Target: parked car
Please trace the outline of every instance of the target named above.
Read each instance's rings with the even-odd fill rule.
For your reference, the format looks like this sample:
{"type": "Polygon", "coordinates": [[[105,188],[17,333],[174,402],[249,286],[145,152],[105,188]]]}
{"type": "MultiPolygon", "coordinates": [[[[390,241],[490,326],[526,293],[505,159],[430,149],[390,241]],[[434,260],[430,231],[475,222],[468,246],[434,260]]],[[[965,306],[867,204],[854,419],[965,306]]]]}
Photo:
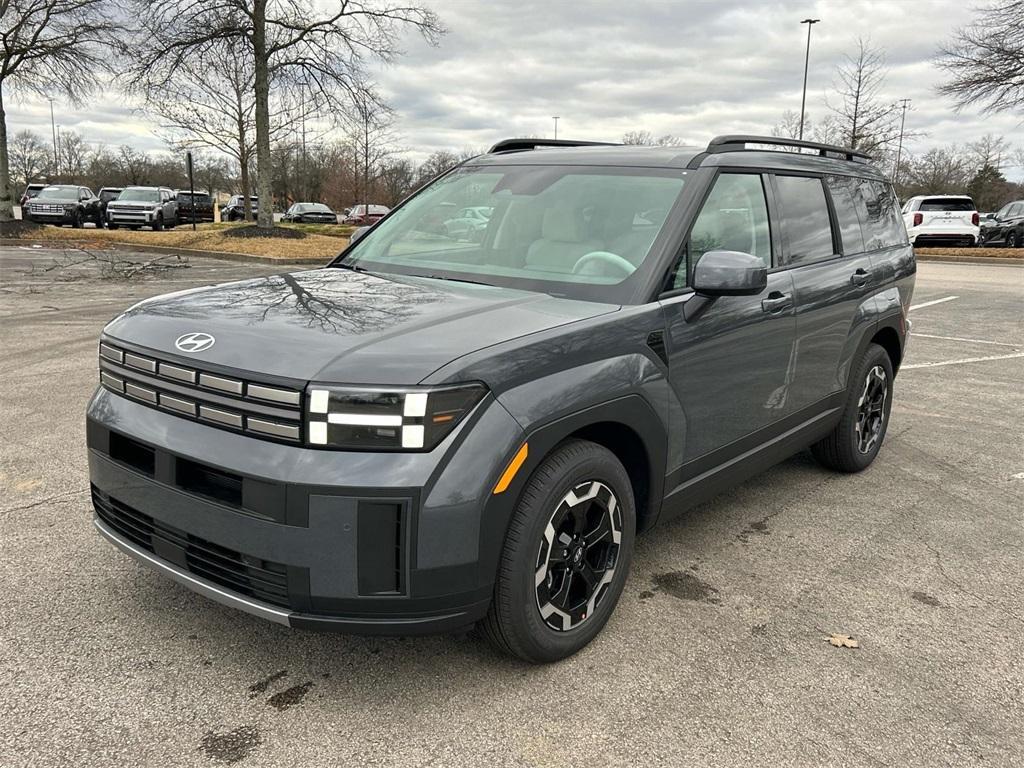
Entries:
{"type": "Polygon", "coordinates": [[[360,226],[366,226],[374,223],[391,211],[388,207],[381,205],[357,205],[352,207],[342,222],[347,225],[360,226]]]}
{"type": "Polygon", "coordinates": [[[968,195],[927,195],[910,198],[903,206],[903,217],[911,243],[918,246],[933,245],[948,245],[973,246],[979,243],[980,217],[975,204],[968,195]]]}
{"type": "Polygon", "coordinates": [[[106,211],[109,201],[117,199],[124,188],[105,187],[98,191],[97,196],[100,202],[100,218],[104,225],[106,222],[106,211]]]}
{"type": "Polygon", "coordinates": [[[48,185],[41,183],[29,183],[26,187],[19,201],[19,205],[24,208],[27,202],[38,195],[41,190],[48,185]]]}
{"type": "Polygon", "coordinates": [[[175,193],[167,187],[133,186],[125,188],[116,199],[108,203],[106,212],[108,227],[113,230],[123,226],[136,230],[143,226],[149,226],[155,231],[174,227],[178,222],[178,207],[175,193]]]}
{"type": "Polygon", "coordinates": [[[996,213],[987,214],[981,219],[983,245],[1002,245],[1009,248],[1015,248],[1024,247],[1024,200],[1007,203],[996,213]]]}
{"type": "Polygon", "coordinates": [[[579,146],[566,141],[508,140],[425,187],[351,245],[327,267],[168,294],[139,303],[105,327],[99,345],[100,386],[88,407],[86,434],[96,529],[119,550],[209,598],[284,625],[335,631],[408,634],[460,630],[477,623],[498,648],[532,662],[549,662],[577,652],[600,632],[624,589],[636,535],[807,447],[824,467],[852,474],[874,462],[885,436],[906,338],[916,265],[890,182],[859,151],[772,137],[725,136],[704,147],[579,146]],[[451,199],[492,210],[494,237],[467,244],[420,228],[451,199]],[[669,211],[655,224],[642,212],[669,211]]]}
{"type": "Polygon", "coordinates": [[[99,200],[88,188],[76,185],[53,185],[45,187],[29,200],[23,209],[23,219],[34,222],[61,225],[70,225],[76,228],[82,228],[85,222],[92,222],[101,225],[99,200]]]}
{"type": "MultiPolygon", "coordinates": [[[[221,208],[221,220],[226,222],[239,221],[244,220],[245,215],[243,202],[244,198],[241,194],[232,196],[227,204],[221,208]]],[[[250,207],[252,218],[257,217],[259,205],[257,196],[250,196],[250,207]]]]}
{"type": "Polygon", "coordinates": [[[329,223],[334,224],[338,223],[338,215],[328,206],[321,203],[307,203],[303,202],[293,204],[284,215],[282,221],[298,223],[329,223]]]}
{"type": "Polygon", "coordinates": [[[444,229],[447,236],[459,239],[474,239],[482,235],[486,228],[494,208],[484,206],[464,207],[452,218],[444,222],[444,229]]]}
{"type": "Polygon", "coordinates": [[[178,190],[175,194],[176,198],[178,222],[193,222],[193,214],[195,222],[214,222],[214,202],[212,196],[206,192],[198,191],[193,194],[187,190],[178,190]]]}

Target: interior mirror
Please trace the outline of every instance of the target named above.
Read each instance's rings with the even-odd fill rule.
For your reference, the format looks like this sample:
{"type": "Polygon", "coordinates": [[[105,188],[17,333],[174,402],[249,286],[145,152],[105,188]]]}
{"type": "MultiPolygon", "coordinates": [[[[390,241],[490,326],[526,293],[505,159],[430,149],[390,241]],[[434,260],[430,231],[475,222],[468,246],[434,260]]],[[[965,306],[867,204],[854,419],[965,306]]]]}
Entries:
{"type": "Polygon", "coordinates": [[[707,252],[701,256],[694,268],[693,285],[695,292],[709,297],[726,296],[757,295],[767,287],[767,268],[761,259],[750,254],[734,251],[715,250],[707,252]]]}
{"type": "Polygon", "coordinates": [[[364,226],[356,229],[351,233],[349,240],[349,245],[355,244],[358,240],[362,238],[370,228],[369,226],[364,226]]]}

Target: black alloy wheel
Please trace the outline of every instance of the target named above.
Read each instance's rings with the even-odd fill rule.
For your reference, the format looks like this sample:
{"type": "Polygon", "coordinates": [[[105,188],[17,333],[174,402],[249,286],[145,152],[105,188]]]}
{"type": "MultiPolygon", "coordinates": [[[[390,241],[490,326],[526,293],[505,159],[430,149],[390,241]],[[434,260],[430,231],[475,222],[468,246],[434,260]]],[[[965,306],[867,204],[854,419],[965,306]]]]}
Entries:
{"type": "Polygon", "coordinates": [[[1021,246],[1021,236],[1016,231],[1012,230],[1006,235],[1006,247],[1011,248],[1017,248],[1021,246]]]}
{"type": "Polygon", "coordinates": [[[557,631],[566,631],[574,628],[591,616],[607,592],[607,588],[614,576],[622,534],[622,518],[617,499],[609,487],[596,480],[580,483],[565,495],[551,516],[540,542],[535,573],[537,606],[542,618],[548,626],[557,631]]]}
{"type": "Polygon", "coordinates": [[[83,228],[84,225],[83,220],[82,212],[80,209],[76,209],[73,215],[72,220],[72,227],[78,229],[83,228]]]}
{"type": "Polygon", "coordinates": [[[864,381],[863,388],[858,404],[856,427],[858,451],[863,454],[869,454],[880,439],[882,427],[885,419],[885,409],[888,393],[888,378],[885,370],[879,365],[875,365],[868,373],[864,381]]]}

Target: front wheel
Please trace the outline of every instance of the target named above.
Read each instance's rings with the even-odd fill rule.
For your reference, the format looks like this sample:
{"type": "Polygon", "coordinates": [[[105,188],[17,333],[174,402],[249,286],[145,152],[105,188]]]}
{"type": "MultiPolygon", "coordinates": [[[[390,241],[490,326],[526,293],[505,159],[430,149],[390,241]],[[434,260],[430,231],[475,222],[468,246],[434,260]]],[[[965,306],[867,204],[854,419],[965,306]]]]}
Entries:
{"type": "Polygon", "coordinates": [[[502,552],[492,603],[481,629],[497,649],[533,663],[548,663],[570,656],[586,646],[603,628],[619,599],[627,577],[634,542],[636,513],[633,493],[628,474],[613,453],[602,446],[582,440],[571,440],[556,448],[533,473],[513,515],[502,552]]]}
{"type": "Polygon", "coordinates": [[[1006,237],[1006,248],[1016,248],[1021,247],[1022,241],[1021,235],[1014,231],[1010,231],[1006,237]]]}
{"type": "Polygon", "coordinates": [[[152,224],[153,231],[162,231],[164,227],[163,217],[162,214],[157,214],[157,215],[152,224]]]}
{"type": "Polygon", "coordinates": [[[893,382],[893,368],[888,353],[879,345],[871,343],[850,379],[845,407],[839,422],[831,434],[811,447],[812,454],[822,465],[837,471],[849,473],[862,471],[870,465],[878,453],[888,425],[892,402],[893,382]]]}
{"type": "Polygon", "coordinates": [[[79,229],[83,228],[84,224],[83,216],[81,210],[76,210],[73,215],[72,220],[72,228],[79,229]]]}

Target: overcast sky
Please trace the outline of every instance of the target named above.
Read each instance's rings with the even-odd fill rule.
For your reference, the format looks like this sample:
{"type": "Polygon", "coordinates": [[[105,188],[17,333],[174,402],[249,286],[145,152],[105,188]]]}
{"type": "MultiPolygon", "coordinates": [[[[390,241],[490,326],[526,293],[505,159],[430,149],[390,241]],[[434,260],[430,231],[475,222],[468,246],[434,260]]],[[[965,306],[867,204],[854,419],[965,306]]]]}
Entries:
{"type": "MultiPolygon", "coordinates": [[[[913,99],[906,128],[927,134],[912,141],[909,150],[920,153],[931,146],[972,141],[986,133],[1003,135],[1015,145],[1024,146],[1024,126],[1020,115],[981,116],[974,108],[958,113],[933,91],[943,75],[931,63],[938,46],[959,26],[970,21],[972,3],[965,0],[875,0],[766,3],[747,1],[610,2],[423,0],[437,11],[449,32],[435,48],[410,35],[405,41],[406,56],[379,73],[379,84],[396,111],[399,141],[419,158],[437,149],[484,148],[500,138],[521,135],[550,136],[558,114],[560,137],[615,140],[628,130],[648,130],[657,135],[672,133],[692,143],[704,143],[716,133],[768,133],[785,109],[799,110],[807,27],[798,23],[809,16],[822,19],[813,29],[807,111],[812,120],[828,113],[824,103],[843,53],[853,51],[859,35],[885,50],[889,67],[885,100],[913,99]]],[[[120,95],[111,91],[93,99],[88,107],[77,109],[55,102],[56,123],[81,133],[87,141],[115,145],[127,143],[147,151],[164,149],[150,122],[136,115],[120,95]]],[[[8,104],[9,128],[28,128],[50,136],[49,107],[45,100],[8,104]]],[[[1024,168],[1005,168],[1010,178],[1024,178],[1024,168]]]]}

